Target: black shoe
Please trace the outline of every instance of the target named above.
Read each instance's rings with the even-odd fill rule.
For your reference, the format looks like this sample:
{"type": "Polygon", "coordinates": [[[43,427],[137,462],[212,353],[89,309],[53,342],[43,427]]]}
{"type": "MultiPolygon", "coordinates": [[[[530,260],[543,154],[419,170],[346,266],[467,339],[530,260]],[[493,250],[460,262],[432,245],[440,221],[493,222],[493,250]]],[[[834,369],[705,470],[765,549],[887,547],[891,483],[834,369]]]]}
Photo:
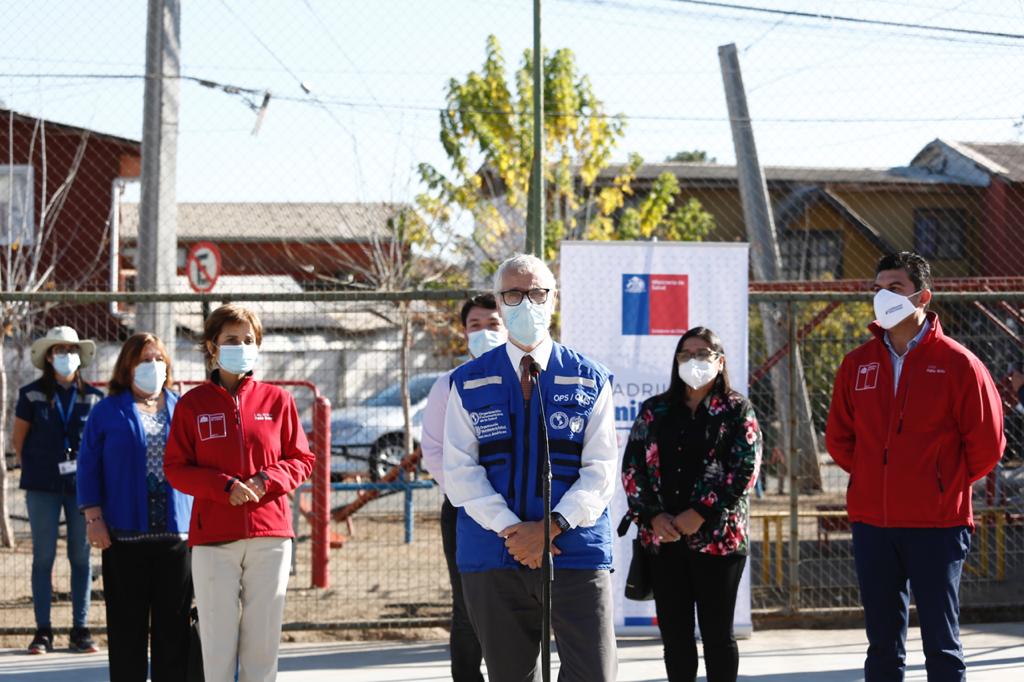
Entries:
{"type": "Polygon", "coordinates": [[[70,648],[72,652],[79,653],[95,653],[99,650],[91,636],[91,633],[87,627],[72,627],[70,634],[70,648]]]}
{"type": "Polygon", "coordinates": [[[36,630],[33,640],[28,648],[28,653],[35,655],[52,652],[53,648],[53,637],[52,630],[48,628],[40,628],[36,630]]]}

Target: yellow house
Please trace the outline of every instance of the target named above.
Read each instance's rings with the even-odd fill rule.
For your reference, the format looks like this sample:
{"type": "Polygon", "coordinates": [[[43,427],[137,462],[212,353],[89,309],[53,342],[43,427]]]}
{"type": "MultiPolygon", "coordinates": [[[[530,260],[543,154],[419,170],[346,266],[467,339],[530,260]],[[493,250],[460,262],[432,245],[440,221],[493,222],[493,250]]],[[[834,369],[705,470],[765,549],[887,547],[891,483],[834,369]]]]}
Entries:
{"type": "MultiPolygon", "coordinates": [[[[1006,240],[1019,233],[1024,209],[1024,144],[974,144],[935,140],[924,148],[906,168],[811,168],[767,166],[764,170],[782,257],[782,278],[794,280],[874,277],[874,265],[882,254],[897,250],[915,250],[929,259],[938,277],[1016,275],[1024,269],[1006,258],[1006,240]]],[[[747,239],[735,166],[670,162],[642,165],[632,186],[636,197],[642,197],[657,177],[666,171],[677,177],[682,191],[679,199],[696,198],[716,219],[716,229],[706,238],[717,242],[747,239]]],[[[596,184],[606,184],[623,170],[621,165],[612,165],[603,171],[596,184]]]]}

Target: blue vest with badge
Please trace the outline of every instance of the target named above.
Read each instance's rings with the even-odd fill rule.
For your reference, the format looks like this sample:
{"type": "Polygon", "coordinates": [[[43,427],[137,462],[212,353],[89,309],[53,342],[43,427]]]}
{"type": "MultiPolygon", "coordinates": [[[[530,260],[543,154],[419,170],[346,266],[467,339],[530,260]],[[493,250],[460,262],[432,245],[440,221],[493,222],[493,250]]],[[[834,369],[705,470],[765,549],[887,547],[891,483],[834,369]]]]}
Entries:
{"type": "MultiPolygon", "coordinates": [[[[495,349],[453,371],[452,381],[474,426],[479,444],[479,461],[495,491],[503,496],[508,507],[523,521],[538,521],[543,519],[543,466],[540,454],[540,419],[542,398],[552,465],[552,509],[578,479],[582,461],[583,439],[598,395],[611,376],[606,368],[555,342],[546,368],[539,376],[539,393],[535,390],[528,405],[523,400],[517,369],[513,367],[504,346],[495,349]]],[[[522,568],[505,548],[504,541],[494,531],[481,527],[461,507],[458,511],[456,561],[461,572],[522,568]]],[[[555,567],[573,569],[609,569],[612,563],[612,536],[607,508],[594,526],[573,528],[559,535],[554,543],[562,553],[555,557],[555,567]]]]}

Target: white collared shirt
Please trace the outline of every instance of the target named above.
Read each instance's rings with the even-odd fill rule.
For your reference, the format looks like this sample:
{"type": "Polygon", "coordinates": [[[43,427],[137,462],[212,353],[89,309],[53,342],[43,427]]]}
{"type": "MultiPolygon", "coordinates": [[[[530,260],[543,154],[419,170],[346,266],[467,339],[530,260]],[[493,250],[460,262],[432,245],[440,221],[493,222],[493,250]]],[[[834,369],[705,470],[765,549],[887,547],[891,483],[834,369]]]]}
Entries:
{"type": "MultiPolygon", "coordinates": [[[[443,460],[446,492],[451,504],[462,507],[482,527],[499,532],[522,521],[505,503],[504,497],[495,491],[478,459],[478,442],[469,414],[464,408],[457,388],[452,385],[449,395],[444,431],[443,460]]],[[[618,449],[610,381],[601,388],[584,434],[579,478],[562,497],[552,511],[561,514],[571,527],[595,525],[610,503],[618,478],[618,449]]],[[[547,368],[553,345],[549,336],[530,353],[543,370],[547,368]]],[[[506,349],[509,359],[518,375],[524,351],[508,341],[506,349]]],[[[519,384],[507,388],[520,393],[519,384]]]]}
{"type": "Polygon", "coordinates": [[[921,341],[928,332],[931,326],[930,320],[926,319],[925,323],[921,329],[908,344],[906,349],[902,355],[897,353],[891,341],[889,331],[884,332],[883,340],[889,351],[893,365],[894,385],[894,395],[897,391],[904,363],[907,356],[921,341]]]}
{"type": "Polygon", "coordinates": [[[442,493],[445,495],[443,464],[444,429],[450,388],[451,370],[438,377],[431,389],[422,413],[421,448],[423,468],[430,473],[438,485],[442,493]]]}

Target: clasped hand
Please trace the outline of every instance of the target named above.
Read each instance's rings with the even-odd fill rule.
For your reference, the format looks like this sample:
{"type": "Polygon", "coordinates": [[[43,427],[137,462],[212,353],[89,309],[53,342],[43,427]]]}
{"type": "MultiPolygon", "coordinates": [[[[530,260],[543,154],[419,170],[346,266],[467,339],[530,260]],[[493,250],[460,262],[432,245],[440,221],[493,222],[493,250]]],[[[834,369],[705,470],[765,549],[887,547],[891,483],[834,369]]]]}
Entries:
{"type": "Polygon", "coordinates": [[[236,479],[230,490],[229,503],[233,506],[238,506],[250,502],[258,502],[266,493],[265,485],[263,479],[257,476],[253,476],[243,483],[240,479],[236,479]]]}
{"type": "MultiPolygon", "coordinates": [[[[516,561],[529,568],[534,569],[541,567],[544,553],[544,528],[542,521],[522,522],[509,527],[498,533],[505,541],[506,548],[516,561]]],[[[557,525],[551,524],[551,537],[552,541],[561,531],[557,525]]],[[[554,556],[561,553],[557,546],[552,542],[551,549],[554,556]]]]}
{"type": "Polygon", "coordinates": [[[682,536],[696,533],[704,522],[703,517],[692,508],[674,516],[665,512],[660,513],[652,519],[652,529],[660,542],[674,542],[680,540],[682,536]]]}

